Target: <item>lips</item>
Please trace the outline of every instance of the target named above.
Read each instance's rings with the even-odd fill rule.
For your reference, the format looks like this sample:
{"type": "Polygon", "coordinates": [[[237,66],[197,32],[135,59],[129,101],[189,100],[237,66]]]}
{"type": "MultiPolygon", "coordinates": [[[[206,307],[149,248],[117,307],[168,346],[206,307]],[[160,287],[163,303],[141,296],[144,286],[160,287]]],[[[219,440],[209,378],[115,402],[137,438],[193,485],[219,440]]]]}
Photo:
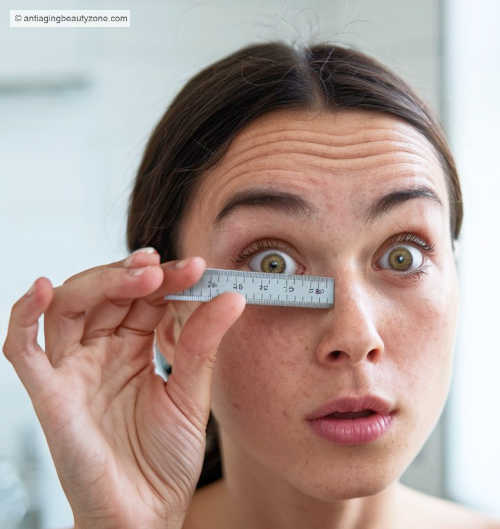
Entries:
{"type": "MultiPolygon", "coordinates": [[[[387,399],[372,394],[359,397],[351,397],[347,396],[328,402],[321,406],[306,417],[307,420],[313,420],[335,414],[345,414],[349,413],[354,414],[361,412],[366,412],[371,411],[384,416],[390,415],[394,409],[392,405],[387,399]]],[[[344,416],[343,418],[348,418],[344,416]]]]}

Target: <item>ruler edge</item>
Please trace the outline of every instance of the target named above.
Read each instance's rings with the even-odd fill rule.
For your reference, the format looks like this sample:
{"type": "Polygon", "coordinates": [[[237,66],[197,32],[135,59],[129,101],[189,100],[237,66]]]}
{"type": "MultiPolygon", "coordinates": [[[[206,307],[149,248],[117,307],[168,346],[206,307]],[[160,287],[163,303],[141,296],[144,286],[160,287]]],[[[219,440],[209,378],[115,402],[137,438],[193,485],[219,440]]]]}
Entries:
{"type": "Polygon", "coordinates": [[[230,275],[235,273],[242,276],[247,277],[261,277],[269,280],[269,276],[275,275],[280,277],[290,279],[288,278],[301,279],[301,280],[305,277],[315,280],[327,280],[334,281],[334,278],[327,276],[322,276],[303,274],[275,274],[271,273],[257,272],[245,270],[224,269],[210,268],[206,268],[203,274],[208,271],[212,272],[221,273],[224,275],[230,275]]]}

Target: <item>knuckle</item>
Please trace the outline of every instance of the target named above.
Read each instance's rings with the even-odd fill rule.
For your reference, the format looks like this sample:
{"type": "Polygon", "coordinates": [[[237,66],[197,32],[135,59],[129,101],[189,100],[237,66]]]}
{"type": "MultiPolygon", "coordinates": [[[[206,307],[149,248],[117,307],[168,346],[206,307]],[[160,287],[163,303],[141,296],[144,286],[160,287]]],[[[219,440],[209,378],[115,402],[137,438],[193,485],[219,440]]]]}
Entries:
{"type": "Polygon", "coordinates": [[[4,355],[8,361],[12,363],[13,359],[15,355],[14,347],[11,344],[10,335],[8,335],[3,345],[2,350],[4,355]]]}
{"type": "Polygon", "coordinates": [[[10,353],[10,349],[8,341],[10,341],[9,340],[8,336],[4,343],[2,349],[2,351],[5,356],[5,357],[9,358],[10,353]]]}

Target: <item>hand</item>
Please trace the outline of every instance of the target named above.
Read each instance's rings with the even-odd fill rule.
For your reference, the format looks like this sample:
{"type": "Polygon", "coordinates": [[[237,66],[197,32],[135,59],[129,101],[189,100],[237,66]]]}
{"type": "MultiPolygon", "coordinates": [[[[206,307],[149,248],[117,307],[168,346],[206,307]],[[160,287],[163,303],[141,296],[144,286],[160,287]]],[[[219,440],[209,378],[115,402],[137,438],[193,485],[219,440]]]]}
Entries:
{"type": "Polygon", "coordinates": [[[31,293],[20,298],[12,308],[8,333],[3,349],[29,394],[42,427],[63,488],[73,511],[76,526],[80,529],[133,529],[181,528],[202,468],[205,446],[205,430],[209,415],[212,372],[218,346],[225,333],[244,311],[244,297],[236,293],[225,293],[195,309],[182,329],[175,350],[175,367],[167,382],[155,374],[152,359],[155,328],[164,315],[168,305],[163,296],[188,288],[200,279],[206,265],[202,258],[192,258],[184,268],[173,268],[174,262],[160,264],[158,254],[139,250],[126,260],[90,269],[70,278],[57,288],[53,288],[49,280],[43,277],[36,280],[31,293]],[[45,352],[37,343],[38,320],[45,313],[45,352]]]}

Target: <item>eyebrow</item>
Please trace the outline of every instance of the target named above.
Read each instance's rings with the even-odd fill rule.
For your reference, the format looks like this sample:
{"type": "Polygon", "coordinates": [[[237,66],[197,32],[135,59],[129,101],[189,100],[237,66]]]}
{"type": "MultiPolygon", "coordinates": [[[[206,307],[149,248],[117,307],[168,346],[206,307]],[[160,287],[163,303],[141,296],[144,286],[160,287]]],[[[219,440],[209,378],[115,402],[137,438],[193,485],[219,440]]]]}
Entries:
{"type": "MultiPolygon", "coordinates": [[[[220,225],[222,220],[238,209],[244,207],[256,207],[280,211],[292,216],[305,217],[319,213],[319,209],[299,195],[285,191],[263,188],[252,188],[237,192],[228,199],[221,210],[217,215],[214,224],[216,226],[220,225]]],[[[443,207],[442,201],[433,189],[425,185],[394,190],[378,198],[367,210],[364,217],[365,223],[371,223],[401,204],[411,200],[425,198],[443,207]]]]}

